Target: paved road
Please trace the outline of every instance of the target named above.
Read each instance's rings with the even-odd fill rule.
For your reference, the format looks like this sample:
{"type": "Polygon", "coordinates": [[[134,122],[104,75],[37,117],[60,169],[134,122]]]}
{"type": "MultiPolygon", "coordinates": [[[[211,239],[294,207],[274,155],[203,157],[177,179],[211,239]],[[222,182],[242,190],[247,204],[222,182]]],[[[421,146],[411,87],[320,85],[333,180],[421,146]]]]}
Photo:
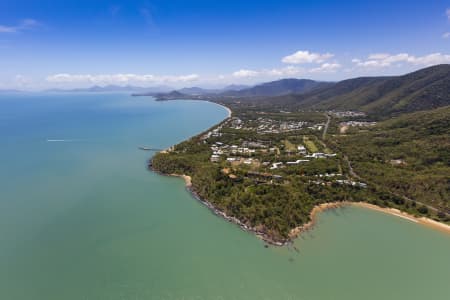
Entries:
{"type": "Polygon", "coordinates": [[[327,132],[330,122],[331,118],[328,114],[326,114],[327,120],[326,124],[325,125],[322,137],[323,141],[325,139],[327,132]]]}

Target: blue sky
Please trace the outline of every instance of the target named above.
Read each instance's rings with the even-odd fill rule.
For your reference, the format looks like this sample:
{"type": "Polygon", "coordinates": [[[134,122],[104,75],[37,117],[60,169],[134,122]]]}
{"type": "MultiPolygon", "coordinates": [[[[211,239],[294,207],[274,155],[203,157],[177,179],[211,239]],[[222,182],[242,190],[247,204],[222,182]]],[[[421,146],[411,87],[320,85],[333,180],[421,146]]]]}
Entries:
{"type": "Polygon", "coordinates": [[[1,0],[0,5],[0,88],[14,88],[35,89],[53,87],[78,87],[110,84],[152,86],[164,84],[174,86],[219,86],[231,83],[254,83],[288,77],[307,78],[322,80],[338,80],[357,76],[401,74],[439,63],[450,63],[450,1],[381,0],[377,1],[332,1],[232,0],[222,1],[188,0],[98,1],[1,0]]]}

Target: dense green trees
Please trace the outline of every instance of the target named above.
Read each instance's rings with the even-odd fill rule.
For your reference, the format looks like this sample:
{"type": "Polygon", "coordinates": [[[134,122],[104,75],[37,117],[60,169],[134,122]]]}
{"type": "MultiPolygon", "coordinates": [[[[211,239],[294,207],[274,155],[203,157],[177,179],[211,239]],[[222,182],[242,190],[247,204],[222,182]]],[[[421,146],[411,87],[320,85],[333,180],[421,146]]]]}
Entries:
{"type": "Polygon", "coordinates": [[[352,133],[345,136],[334,136],[334,145],[339,151],[347,154],[356,173],[377,186],[382,187],[388,191],[426,204],[449,213],[450,207],[450,107],[445,107],[440,109],[410,114],[383,122],[371,129],[352,133]]]}
{"type": "MultiPolygon", "coordinates": [[[[152,160],[152,169],[167,174],[184,174],[192,176],[192,190],[201,198],[206,200],[228,215],[235,217],[245,224],[265,233],[275,241],[284,241],[292,229],[309,221],[311,211],[314,206],[326,202],[349,201],[364,201],[384,207],[394,207],[413,214],[432,217],[449,223],[450,176],[450,106],[430,111],[411,114],[383,122],[372,128],[352,129],[345,135],[338,134],[338,121],[333,118],[327,140],[322,142],[320,132],[312,130],[274,134],[259,134],[254,130],[238,130],[226,127],[222,129],[222,136],[203,141],[200,135],[175,146],[173,151],[156,154],[152,160]],[[247,155],[269,163],[295,161],[303,156],[283,151],[287,141],[294,144],[302,144],[304,134],[323,151],[328,148],[337,153],[336,157],[324,159],[312,159],[306,163],[270,170],[270,164],[257,167],[259,172],[282,176],[281,179],[259,178],[249,175],[248,171],[254,168],[246,165],[232,166],[223,160],[218,163],[210,163],[211,145],[216,142],[241,146],[243,142],[256,142],[279,149],[275,153],[261,152],[247,155]],[[336,178],[358,180],[368,183],[367,188],[338,183],[336,178]],[[223,170],[229,168],[233,176],[223,170]],[[353,170],[353,174],[347,161],[347,156],[353,170]],[[322,176],[327,173],[336,176],[322,176]]],[[[310,113],[302,112],[289,114],[273,111],[261,112],[261,107],[248,107],[235,104],[234,115],[244,120],[255,120],[261,115],[274,119],[285,120],[295,118],[312,122],[322,122],[326,119],[324,113],[314,112],[310,113]]]]}

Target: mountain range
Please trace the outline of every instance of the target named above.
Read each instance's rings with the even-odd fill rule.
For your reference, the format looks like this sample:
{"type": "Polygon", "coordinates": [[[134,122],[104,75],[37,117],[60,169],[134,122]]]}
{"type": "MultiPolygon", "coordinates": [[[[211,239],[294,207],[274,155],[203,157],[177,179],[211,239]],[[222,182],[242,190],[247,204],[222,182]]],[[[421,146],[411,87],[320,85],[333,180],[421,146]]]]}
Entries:
{"type": "Polygon", "coordinates": [[[411,112],[426,110],[450,105],[450,64],[443,64],[425,68],[402,76],[361,77],[335,82],[322,82],[305,79],[284,79],[261,84],[243,89],[209,93],[205,89],[194,94],[185,93],[183,89],[168,94],[160,93],[155,96],[160,100],[183,99],[200,99],[228,103],[236,103],[269,107],[274,109],[327,110],[349,110],[362,111],[375,118],[385,118],[411,112]]]}
{"type": "Polygon", "coordinates": [[[275,81],[260,84],[253,87],[248,88],[235,91],[229,91],[222,93],[223,96],[244,97],[272,96],[279,96],[289,94],[294,94],[310,92],[316,90],[323,88],[328,87],[333,85],[333,83],[325,82],[321,82],[308,79],[292,79],[283,79],[275,81]]]}
{"type": "Polygon", "coordinates": [[[171,91],[173,88],[163,85],[151,87],[143,87],[127,85],[127,86],[112,85],[100,86],[96,85],[91,87],[86,88],[64,89],[49,89],[44,92],[145,92],[162,93],[171,91]]]}
{"type": "Polygon", "coordinates": [[[379,77],[363,77],[341,81],[327,87],[315,90],[311,92],[298,95],[293,94],[286,96],[271,98],[270,101],[274,103],[289,103],[302,108],[329,110],[359,110],[373,115],[384,116],[398,115],[407,112],[411,112],[442,107],[450,104],[450,65],[439,65],[430,67],[401,76],[379,77]]]}
{"type": "MultiPolygon", "coordinates": [[[[292,94],[304,93],[327,87],[333,85],[333,83],[327,82],[321,82],[308,79],[295,79],[291,78],[289,79],[285,79],[259,84],[254,86],[238,85],[233,84],[225,87],[222,89],[205,89],[198,87],[183,88],[170,93],[176,92],[188,96],[228,97],[226,98],[235,97],[254,97],[277,96],[292,94]]],[[[139,96],[150,95],[154,95],[156,94],[148,91],[147,92],[138,94],[139,96]]],[[[169,95],[156,95],[157,97],[170,98],[169,95]]],[[[180,94],[171,94],[175,96],[180,94]]]]}

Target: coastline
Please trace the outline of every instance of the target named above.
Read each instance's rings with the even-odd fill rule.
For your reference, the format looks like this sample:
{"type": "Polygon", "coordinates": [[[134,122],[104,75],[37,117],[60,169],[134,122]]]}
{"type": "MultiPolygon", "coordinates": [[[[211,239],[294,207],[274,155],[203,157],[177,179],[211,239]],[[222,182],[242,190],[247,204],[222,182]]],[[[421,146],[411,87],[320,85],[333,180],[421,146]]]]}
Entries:
{"type": "Polygon", "coordinates": [[[313,229],[317,222],[318,215],[324,211],[349,206],[359,207],[376,211],[405,219],[414,223],[450,234],[450,226],[446,224],[424,217],[417,217],[394,208],[385,208],[372,204],[364,202],[348,202],[348,201],[324,203],[314,206],[310,214],[310,221],[303,225],[292,229],[289,234],[289,238],[283,241],[275,241],[265,233],[245,224],[238,219],[234,217],[229,216],[208,201],[199,197],[199,195],[192,189],[192,180],[190,176],[183,174],[168,174],[165,176],[177,177],[184,180],[186,188],[194,198],[203,204],[216,215],[239,226],[244,231],[252,233],[265,242],[271,245],[280,246],[284,246],[301,236],[301,234],[313,229]]]}
{"type": "Polygon", "coordinates": [[[186,175],[182,174],[183,175],[175,174],[170,174],[167,176],[182,178],[185,182],[186,189],[187,188],[191,188],[192,184],[192,181],[191,176],[186,175]]]}
{"type": "MultiPolygon", "coordinates": [[[[284,246],[289,244],[303,233],[313,229],[317,221],[317,215],[326,210],[349,206],[355,206],[373,210],[402,218],[412,222],[438,230],[450,234],[450,225],[443,223],[424,217],[417,217],[394,208],[385,208],[365,202],[350,202],[346,201],[338,202],[332,202],[324,203],[314,206],[310,213],[310,221],[302,225],[292,229],[285,240],[275,240],[266,233],[258,229],[245,224],[240,220],[234,217],[228,215],[220,209],[216,208],[213,204],[206,200],[201,198],[193,189],[191,176],[184,174],[165,174],[153,169],[150,159],[148,166],[150,170],[164,176],[168,176],[182,178],[185,182],[186,189],[194,198],[211,210],[215,215],[219,216],[228,221],[237,225],[243,230],[254,234],[259,238],[268,244],[278,246],[284,246]]],[[[224,105],[219,103],[207,100],[198,100],[201,101],[207,101],[223,107],[227,110],[228,114],[226,118],[217,124],[220,124],[231,117],[232,113],[231,109],[224,105]]],[[[166,152],[171,150],[165,150],[160,152],[166,152]]]]}
{"type": "Polygon", "coordinates": [[[238,225],[242,230],[255,234],[259,238],[265,242],[272,245],[279,246],[283,246],[292,241],[289,239],[282,242],[274,240],[269,236],[265,233],[245,224],[241,221],[235,217],[229,216],[224,212],[216,207],[208,201],[200,197],[195,191],[192,186],[192,177],[184,174],[166,174],[159,172],[155,170],[149,164],[149,169],[154,172],[161,175],[165,176],[174,177],[180,178],[184,180],[186,189],[191,195],[193,197],[208,208],[211,212],[217,216],[221,217],[231,223],[238,225]]]}
{"type": "Polygon", "coordinates": [[[354,206],[361,207],[374,210],[385,213],[405,219],[418,224],[444,232],[450,234],[450,225],[445,224],[426,217],[417,217],[408,213],[399,210],[394,208],[384,208],[377,206],[373,204],[362,202],[354,202],[349,204],[354,206]]]}
{"type": "Polygon", "coordinates": [[[385,208],[372,204],[364,202],[352,202],[345,201],[341,202],[332,202],[320,204],[314,207],[310,214],[310,221],[303,225],[292,229],[289,235],[290,239],[294,239],[298,237],[303,233],[307,231],[312,229],[315,225],[317,221],[318,214],[322,212],[327,210],[334,209],[342,207],[349,206],[359,207],[372,210],[402,218],[415,223],[437,230],[450,234],[450,225],[445,224],[425,217],[417,217],[413,215],[406,213],[394,208],[385,208]]]}
{"type": "MultiPolygon", "coordinates": [[[[213,102],[211,100],[211,103],[213,103],[222,107],[226,109],[228,113],[227,119],[228,117],[229,119],[232,115],[232,113],[231,109],[224,105],[219,103],[213,102]]],[[[209,100],[208,102],[210,102],[209,100]]]]}
{"type": "MultiPolygon", "coordinates": [[[[209,102],[222,107],[227,111],[227,116],[221,121],[215,125],[213,127],[217,126],[221,124],[230,118],[231,118],[232,114],[232,113],[231,109],[222,104],[207,100],[193,100],[191,101],[196,101],[209,102]]],[[[165,175],[177,177],[183,177],[187,175],[169,174],[162,174],[156,171],[151,168],[150,164],[149,163],[149,168],[153,171],[161,175],[165,175]]],[[[161,151],[158,152],[160,153],[167,153],[171,152],[175,145],[173,145],[161,151]]],[[[181,100],[155,100],[158,101],[183,101],[181,100]]],[[[200,134],[196,134],[184,140],[188,140],[200,134]]],[[[189,177],[190,179],[190,176],[186,176],[189,177]]]]}
{"type": "MultiPolygon", "coordinates": [[[[223,104],[213,101],[206,99],[187,99],[191,101],[196,101],[209,102],[222,107],[227,110],[228,114],[226,119],[231,117],[232,115],[232,110],[223,104]]],[[[155,101],[184,101],[181,99],[161,99],[155,98],[155,101]]]]}

